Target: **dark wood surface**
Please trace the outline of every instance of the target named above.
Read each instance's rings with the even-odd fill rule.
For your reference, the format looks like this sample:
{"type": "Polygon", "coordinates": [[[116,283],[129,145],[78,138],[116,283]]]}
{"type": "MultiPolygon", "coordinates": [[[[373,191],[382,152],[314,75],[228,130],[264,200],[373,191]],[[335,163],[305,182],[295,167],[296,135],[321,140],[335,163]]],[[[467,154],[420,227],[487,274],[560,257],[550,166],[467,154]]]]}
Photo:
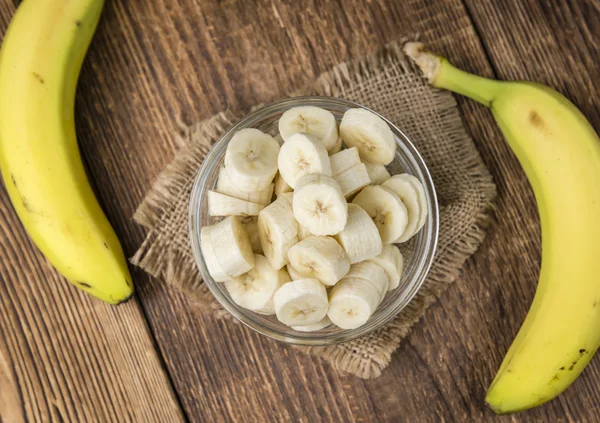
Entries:
{"type": "MultiPolygon", "coordinates": [[[[139,295],[130,303],[114,308],[95,301],[64,282],[30,243],[2,189],[0,196],[0,422],[43,421],[137,421],[141,422],[214,421],[353,421],[366,422],[509,421],[596,422],[600,415],[600,360],[595,359],[568,392],[542,407],[512,416],[497,417],[484,405],[484,393],[522,321],[535,291],[540,259],[539,224],[533,196],[521,169],[504,142],[487,109],[459,97],[461,114],[499,188],[496,218],[482,247],[467,263],[459,279],[429,311],[396,352],[388,369],[378,379],[366,381],[339,373],[317,359],[261,337],[243,327],[200,312],[182,296],[133,269],[139,295]]],[[[504,79],[526,79],[547,83],[570,97],[600,131],[599,75],[600,3],[596,0],[574,1],[561,0],[331,1],[156,0],[148,1],[110,1],[85,64],[78,94],[77,121],[83,155],[101,202],[130,257],[143,238],[143,230],[129,218],[147,189],[178,148],[171,137],[179,120],[190,123],[227,108],[238,111],[279,98],[337,63],[375,51],[382,45],[405,34],[417,33],[433,48],[467,70],[504,79]]],[[[14,11],[13,0],[0,0],[0,30],[3,34],[14,11]]]]}

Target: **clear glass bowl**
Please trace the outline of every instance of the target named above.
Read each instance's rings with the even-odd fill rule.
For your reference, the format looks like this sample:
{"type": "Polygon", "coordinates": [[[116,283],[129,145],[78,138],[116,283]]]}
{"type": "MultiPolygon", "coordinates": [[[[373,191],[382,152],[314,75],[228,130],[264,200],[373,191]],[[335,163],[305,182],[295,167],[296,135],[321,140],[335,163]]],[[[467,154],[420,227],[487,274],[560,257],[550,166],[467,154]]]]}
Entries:
{"type": "Polygon", "coordinates": [[[226,289],[224,284],[215,282],[208,272],[200,246],[200,232],[202,227],[215,223],[220,219],[209,216],[208,209],[207,192],[216,186],[218,172],[223,163],[227,145],[235,132],[241,129],[251,127],[273,135],[278,134],[278,120],[285,111],[293,107],[309,105],[323,108],[332,112],[339,122],[347,109],[365,106],[341,99],[329,97],[296,97],[273,103],[252,112],[222,136],[206,157],[198,173],[191,193],[190,212],[190,237],[194,258],[205,283],[221,305],[242,323],[262,334],[280,341],[303,345],[329,345],[347,341],[364,335],[381,327],[393,318],[407,306],[425,280],[435,254],[438,235],[438,208],[434,186],[429,172],[423,160],[414,146],[403,133],[383,116],[394,134],[397,145],[395,160],[387,167],[391,174],[409,173],[415,176],[422,182],[427,196],[428,209],[428,218],[422,230],[408,242],[399,245],[404,257],[404,270],[400,286],[387,294],[372,317],[361,327],[351,330],[345,330],[333,326],[314,332],[299,332],[279,322],[275,316],[263,316],[240,307],[232,300],[226,289]]]}

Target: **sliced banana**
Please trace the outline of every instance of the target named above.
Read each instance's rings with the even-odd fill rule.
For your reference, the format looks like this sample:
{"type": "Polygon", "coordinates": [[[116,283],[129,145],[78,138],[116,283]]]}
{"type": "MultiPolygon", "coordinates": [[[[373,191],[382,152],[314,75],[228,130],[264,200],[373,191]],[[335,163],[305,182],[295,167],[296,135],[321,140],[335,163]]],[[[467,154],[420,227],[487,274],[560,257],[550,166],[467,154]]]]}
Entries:
{"type": "Polygon", "coordinates": [[[322,142],[327,150],[336,148],[338,137],[338,129],[336,120],[332,113],[322,108],[311,106],[302,106],[287,110],[281,117],[279,121],[279,130],[283,139],[288,142],[291,136],[296,133],[301,132],[307,133],[315,137],[322,142]]]}
{"type": "Polygon", "coordinates": [[[328,149],[328,152],[330,156],[337,153],[342,150],[343,145],[343,141],[341,137],[339,135],[338,138],[334,146],[330,149],[328,149]]]}
{"type": "Polygon", "coordinates": [[[397,179],[401,180],[406,181],[413,186],[416,191],[418,204],[419,204],[419,217],[418,222],[415,229],[416,234],[424,225],[427,219],[428,213],[428,209],[427,198],[422,184],[419,179],[412,175],[404,173],[404,174],[397,175],[397,179]]]}
{"type": "Polygon", "coordinates": [[[272,181],[277,171],[277,159],[280,147],[276,140],[271,136],[253,128],[245,128],[235,133],[228,145],[225,156],[225,167],[230,180],[234,183],[236,187],[243,191],[249,192],[266,189],[272,181]]]}
{"type": "Polygon", "coordinates": [[[396,193],[390,189],[377,185],[370,185],[366,187],[354,198],[353,203],[362,207],[369,215],[372,218],[378,229],[383,243],[386,244],[392,243],[401,236],[406,228],[408,221],[408,217],[406,208],[396,193]]]}
{"type": "Polygon", "coordinates": [[[236,215],[241,216],[256,216],[265,206],[261,204],[254,203],[242,200],[210,190],[208,193],[208,207],[210,216],[232,216],[236,215]]]}
{"type": "Polygon", "coordinates": [[[301,225],[299,223],[299,230],[298,235],[299,241],[301,241],[311,236],[313,236],[313,234],[301,225]]]}
{"type": "Polygon", "coordinates": [[[395,242],[400,243],[407,241],[417,232],[417,229],[421,212],[417,190],[414,183],[402,175],[395,175],[382,184],[383,187],[386,187],[394,191],[400,198],[406,207],[408,216],[408,221],[407,226],[404,232],[395,242]]]}
{"type": "Polygon", "coordinates": [[[348,109],[344,115],[340,125],[340,134],[345,144],[349,147],[357,147],[360,155],[362,159],[371,163],[386,165],[393,161],[396,149],[396,143],[392,131],[384,120],[374,113],[362,108],[348,109]]]}
{"type": "Polygon", "coordinates": [[[340,173],[360,163],[361,163],[360,157],[358,151],[356,147],[345,149],[337,153],[330,156],[330,160],[332,175],[335,176],[340,173]]]}
{"type": "Polygon", "coordinates": [[[315,235],[334,235],[338,233],[345,227],[347,219],[347,203],[339,185],[332,177],[319,174],[310,174],[302,177],[297,181],[297,185],[293,197],[293,210],[294,216],[299,224],[315,235]]]}
{"type": "Polygon", "coordinates": [[[205,263],[210,274],[213,279],[217,282],[225,282],[231,279],[224,271],[219,263],[211,245],[210,232],[212,230],[212,226],[206,226],[201,229],[201,248],[205,263]]]}
{"type": "Polygon", "coordinates": [[[335,239],[325,236],[311,236],[299,242],[290,248],[288,252],[288,258],[291,265],[297,272],[307,278],[313,278],[319,280],[323,285],[330,286],[334,285],[347,273],[350,268],[350,262],[344,250],[335,239]]]}
{"type": "Polygon", "coordinates": [[[300,332],[312,332],[317,331],[323,329],[332,325],[332,323],[328,316],[325,316],[322,320],[316,323],[310,325],[300,326],[292,326],[292,330],[293,329],[300,332]]]}
{"type": "Polygon", "coordinates": [[[370,261],[380,266],[388,274],[389,282],[388,292],[398,287],[400,283],[403,270],[403,257],[399,249],[395,245],[385,244],[381,254],[369,260],[370,261]]]}
{"type": "Polygon", "coordinates": [[[338,234],[334,237],[344,249],[349,259],[351,264],[357,263],[377,256],[382,252],[382,241],[377,227],[366,211],[356,204],[348,204],[348,217],[346,227],[338,234]]]}
{"type": "Polygon", "coordinates": [[[390,282],[388,274],[384,269],[372,260],[368,260],[352,265],[346,276],[347,278],[362,279],[374,285],[377,289],[380,295],[380,301],[382,300],[389,288],[390,282]]]}
{"type": "Polygon", "coordinates": [[[290,281],[290,277],[285,269],[277,270],[272,267],[264,256],[258,254],[254,256],[255,265],[250,271],[231,280],[225,283],[226,288],[235,303],[244,308],[261,314],[270,315],[275,313],[273,298],[276,291],[283,285],[290,281]]]}
{"type": "Polygon", "coordinates": [[[267,188],[263,190],[258,190],[250,192],[243,191],[236,187],[230,180],[224,167],[221,167],[218,178],[216,190],[219,193],[242,200],[267,206],[271,201],[274,188],[274,184],[269,184],[267,188]]]}
{"type": "Polygon", "coordinates": [[[296,280],[305,279],[305,277],[300,274],[297,270],[293,268],[289,262],[286,266],[286,268],[292,280],[296,280]]]}
{"type": "Polygon", "coordinates": [[[378,164],[373,164],[368,162],[364,162],[371,181],[371,184],[380,185],[384,182],[388,180],[391,176],[384,165],[378,164]]]}
{"type": "Polygon", "coordinates": [[[226,274],[231,277],[235,277],[247,272],[254,267],[254,256],[248,235],[237,216],[231,216],[214,225],[209,233],[211,246],[216,257],[221,267],[226,274]]]}
{"type": "Polygon", "coordinates": [[[333,177],[339,184],[346,199],[350,198],[364,187],[370,184],[370,179],[364,163],[359,163],[343,171],[335,176],[333,177]]]}
{"type": "Polygon", "coordinates": [[[252,249],[255,254],[263,254],[262,247],[260,243],[260,239],[258,231],[257,216],[247,216],[242,218],[241,217],[241,222],[248,235],[249,239],[252,249]]]}
{"type": "Polygon", "coordinates": [[[280,150],[278,158],[278,162],[279,172],[287,184],[295,189],[297,180],[304,175],[312,173],[318,173],[330,176],[331,170],[329,157],[323,143],[313,136],[305,133],[295,133],[289,137],[280,150]]]}
{"type": "Polygon", "coordinates": [[[293,188],[287,184],[287,182],[283,178],[279,172],[275,177],[274,184],[274,192],[277,197],[278,197],[282,194],[286,193],[294,191],[293,190],[293,188]]]}
{"type": "Polygon", "coordinates": [[[283,323],[289,326],[304,326],[316,323],[320,321],[327,315],[328,305],[328,299],[325,287],[317,279],[301,279],[284,284],[276,292],[273,299],[277,318],[283,323]]]}
{"type": "Polygon", "coordinates": [[[375,311],[379,304],[381,296],[375,285],[362,279],[350,278],[344,278],[334,286],[329,295],[329,306],[327,314],[333,324],[343,329],[355,329],[365,324],[375,311]]]}
{"type": "Polygon", "coordinates": [[[258,217],[258,229],[260,241],[264,254],[273,268],[280,269],[288,263],[287,252],[292,246],[298,242],[298,225],[294,217],[291,204],[288,199],[282,196],[261,211],[258,217]]]}

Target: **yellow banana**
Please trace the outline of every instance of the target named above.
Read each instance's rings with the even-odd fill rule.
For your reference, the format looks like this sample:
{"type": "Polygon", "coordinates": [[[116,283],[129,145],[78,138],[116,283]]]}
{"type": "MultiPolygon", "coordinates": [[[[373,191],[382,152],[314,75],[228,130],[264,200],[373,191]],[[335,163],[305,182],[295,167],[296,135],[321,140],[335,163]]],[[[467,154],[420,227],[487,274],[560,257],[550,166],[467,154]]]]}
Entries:
{"type": "Polygon", "coordinates": [[[77,81],[82,63],[100,17],[104,0],[26,0],[20,5],[9,26],[0,50],[0,169],[11,201],[30,237],[59,272],[79,288],[111,304],[117,304],[129,298],[133,292],[133,285],[119,241],[102,211],[88,182],[78,149],[74,119],[74,106],[77,81]]]}
{"type": "Polygon", "coordinates": [[[525,82],[500,82],[469,74],[452,66],[447,60],[423,50],[421,43],[408,43],[404,50],[424,72],[433,86],[453,91],[471,98],[490,108],[503,133],[526,173],[534,191],[540,215],[542,234],[542,266],[537,291],[529,312],[487,393],[486,401],[498,413],[508,413],[537,406],[555,397],[567,388],[585,368],[600,344],[600,139],[590,124],[574,105],[558,92],[543,85],[525,82]]]}

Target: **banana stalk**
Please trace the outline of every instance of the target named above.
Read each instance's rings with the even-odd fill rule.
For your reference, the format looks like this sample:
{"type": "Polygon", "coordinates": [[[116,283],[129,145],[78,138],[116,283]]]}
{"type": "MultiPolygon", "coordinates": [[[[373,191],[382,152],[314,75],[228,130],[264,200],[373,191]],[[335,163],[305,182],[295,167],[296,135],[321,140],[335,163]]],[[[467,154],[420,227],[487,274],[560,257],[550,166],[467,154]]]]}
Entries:
{"type": "Polygon", "coordinates": [[[79,288],[111,304],[117,304],[129,298],[133,292],[133,285],[119,241],[99,205],[89,184],[79,153],[75,129],[74,110],[76,86],[82,63],[100,17],[104,0],[27,0],[20,5],[11,22],[0,50],[0,164],[1,173],[11,201],[30,237],[57,270],[79,288]]]}
{"type": "Polygon", "coordinates": [[[570,101],[551,88],[536,83],[495,81],[467,73],[454,67],[445,59],[424,50],[422,43],[407,43],[405,51],[423,71],[433,86],[453,91],[471,98],[489,108],[526,173],[535,194],[540,216],[542,233],[542,264],[537,291],[527,316],[487,393],[486,402],[498,413],[509,413],[537,406],[555,397],[571,385],[589,362],[600,344],[600,139],[588,121],[570,101]]]}

